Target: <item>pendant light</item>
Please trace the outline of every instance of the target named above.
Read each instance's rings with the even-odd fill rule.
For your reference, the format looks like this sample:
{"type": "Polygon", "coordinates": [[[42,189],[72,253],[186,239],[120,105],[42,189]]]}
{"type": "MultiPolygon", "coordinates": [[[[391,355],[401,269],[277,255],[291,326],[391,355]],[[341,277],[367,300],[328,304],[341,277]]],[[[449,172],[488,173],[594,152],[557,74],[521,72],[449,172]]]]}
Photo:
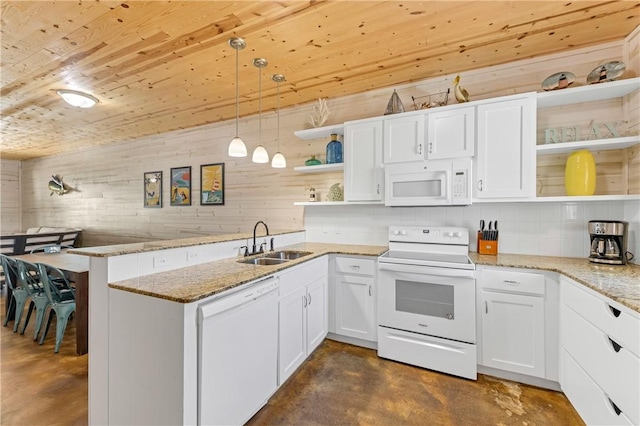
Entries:
{"type": "Polygon", "coordinates": [[[266,67],[268,63],[266,59],[262,58],[256,58],[253,60],[253,64],[257,69],[258,67],[259,83],[259,145],[254,151],[252,157],[252,161],[255,163],[269,163],[269,156],[266,150],[262,144],[262,117],[261,119],[262,111],[261,81],[262,70],[261,69],[266,67]]]}
{"type": "Polygon", "coordinates": [[[239,116],[239,65],[238,58],[239,54],[238,52],[246,47],[246,43],[242,38],[234,37],[229,40],[229,45],[236,50],[236,116],[235,125],[236,131],[235,136],[231,141],[228,147],[228,155],[232,157],[247,157],[247,150],[243,141],[239,136],[238,128],[239,116]]]}
{"type": "Polygon", "coordinates": [[[279,108],[280,93],[279,88],[280,82],[285,81],[284,75],[280,74],[274,74],[271,79],[277,83],[277,135],[278,149],[277,153],[273,156],[271,166],[274,168],[286,168],[286,160],[284,156],[280,151],[280,106],[279,108]]]}

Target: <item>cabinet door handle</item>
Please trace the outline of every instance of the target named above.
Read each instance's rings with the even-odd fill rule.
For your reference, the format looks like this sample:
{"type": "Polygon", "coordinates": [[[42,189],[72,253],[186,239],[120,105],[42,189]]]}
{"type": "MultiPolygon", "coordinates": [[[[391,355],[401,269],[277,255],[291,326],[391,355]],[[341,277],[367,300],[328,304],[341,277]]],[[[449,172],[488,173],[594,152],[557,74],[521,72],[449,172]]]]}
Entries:
{"type": "Polygon", "coordinates": [[[483,191],[483,180],[479,180],[478,183],[478,189],[479,191],[483,191]]]}
{"type": "Polygon", "coordinates": [[[608,339],[608,340],[614,351],[617,353],[622,349],[622,346],[609,337],[607,335],[608,339]]]}
{"type": "Polygon", "coordinates": [[[418,144],[418,154],[422,154],[422,144],[418,144]]]}
{"type": "Polygon", "coordinates": [[[308,306],[312,305],[311,304],[312,299],[310,294],[308,294],[308,306]]]}
{"type": "Polygon", "coordinates": [[[607,397],[607,398],[615,413],[618,417],[622,412],[622,411],[611,399],[607,397]]]}
{"type": "Polygon", "coordinates": [[[306,308],[308,304],[307,302],[307,298],[305,294],[303,297],[303,307],[306,308]]]}
{"type": "Polygon", "coordinates": [[[615,308],[610,305],[608,305],[609,308],[611,312],[616,318],[620,316],[621,312],[621,311],[615,308]]]}
{"type": "Polygon", "coordinates": [[[372,296],[372,287],[373,286],[369,285],[369,296],[372,296]]]}
{"type": "Polygon", "coordinates": [[[377,193],[379,196],[380,192],[380,184],[378,184],[377,187],[377,193]]]}
{"type": "Polygon", "coordinates": [[[429,143],[429,153],[433,153],[433,143],[429,143]]]}
{"type": "Polygon", "coordinates": [[[519,285],[522,283],[514,280],[503,280],[503,282],[509,285],[519,285]]]}
{"type": "Polygon", "coordinates": [[[487,301],[483,302],[485,303],[485,313],[489,314],[488,313],[488,303],[487,301]]]}
{"type": "Polygon", "coordinates": [[[350,265],[350,268],[355,269],[360,269],[360,266],[358,265],[350,265]]]}

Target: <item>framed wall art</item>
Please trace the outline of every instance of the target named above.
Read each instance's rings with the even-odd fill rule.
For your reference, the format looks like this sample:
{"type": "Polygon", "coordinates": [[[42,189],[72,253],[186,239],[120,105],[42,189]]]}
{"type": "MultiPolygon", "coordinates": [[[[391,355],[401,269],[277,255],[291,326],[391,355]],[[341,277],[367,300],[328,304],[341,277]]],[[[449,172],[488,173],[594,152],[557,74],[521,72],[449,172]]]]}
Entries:
{"type": "Polygon", "coordinates": [[[184,206],[191,205],[191,166],[185,166],[187,167],[170,168],[170,206],[184,206]]]}
{"type": "Polygon", "coordinates": [[[144,208],[162,208],[162,171],[156,171],[152,172],[144,172],[144,208]]]}
{"type": "Polygon", "coordinates": [[[200,172],[200,180],[201,184],[200,195],[200,205],[224,205],[224,163],[214,163],[216,164],[201,165],[200,172]]]}

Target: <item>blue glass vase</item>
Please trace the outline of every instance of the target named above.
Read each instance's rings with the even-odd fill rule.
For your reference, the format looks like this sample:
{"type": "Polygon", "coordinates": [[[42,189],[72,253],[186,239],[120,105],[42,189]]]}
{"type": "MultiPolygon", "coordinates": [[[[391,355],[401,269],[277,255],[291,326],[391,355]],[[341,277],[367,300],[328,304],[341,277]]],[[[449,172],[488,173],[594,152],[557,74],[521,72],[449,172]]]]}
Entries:
{"type": "Polygon", "coordinates": [[[343,161],[343,156],[342,143],[338,139],[336,134],[331,134],[331,141],[327,144],[326,151],[326,164],[340,163],[344,162],[343,161]]]}

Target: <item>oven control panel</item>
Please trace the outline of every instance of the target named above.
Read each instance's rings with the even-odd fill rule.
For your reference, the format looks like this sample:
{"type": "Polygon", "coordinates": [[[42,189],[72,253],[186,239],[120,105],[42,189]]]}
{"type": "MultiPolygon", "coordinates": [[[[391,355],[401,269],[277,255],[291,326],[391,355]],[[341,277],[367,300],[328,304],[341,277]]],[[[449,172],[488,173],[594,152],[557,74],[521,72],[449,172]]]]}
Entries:
{"type": "Polygon", "coordinates": [[[468,229],[459,227],[442,227],[420,226],[412,226],[403,225],[399,226],[389,226],[389,242],[396,242],[424,243],[468,245],[469,241],[469,233],[468,229]]]}

